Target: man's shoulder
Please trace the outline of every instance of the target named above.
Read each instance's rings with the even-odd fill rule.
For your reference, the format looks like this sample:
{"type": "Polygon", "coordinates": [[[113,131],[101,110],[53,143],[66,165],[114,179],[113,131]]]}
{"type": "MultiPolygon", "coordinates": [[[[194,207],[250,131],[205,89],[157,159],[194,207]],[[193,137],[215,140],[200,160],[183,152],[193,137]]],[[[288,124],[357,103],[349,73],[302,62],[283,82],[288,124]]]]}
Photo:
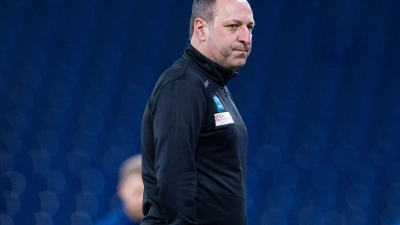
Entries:
{"type": "Polygon", "coordinates": [[[203,71],[195,65],[192,61],[184,59],[179,59],[170,67],[164,71],[161,75],[159,79],[159,83],[165,84],[171,82],[180,80],[183,81],[187,81],[191,82],[195,84],[203,84],[204,81],[203,81],[205,77],[203,71]]]}

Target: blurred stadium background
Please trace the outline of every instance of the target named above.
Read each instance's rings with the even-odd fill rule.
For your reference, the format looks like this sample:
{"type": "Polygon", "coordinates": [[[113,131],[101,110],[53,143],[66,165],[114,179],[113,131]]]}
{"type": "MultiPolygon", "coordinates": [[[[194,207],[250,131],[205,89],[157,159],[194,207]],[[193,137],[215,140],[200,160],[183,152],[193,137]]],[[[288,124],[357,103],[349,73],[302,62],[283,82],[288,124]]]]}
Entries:
{"type": "MultiPolygon", "coordinates": [[[[250,140],[248,154],[248,212],[250,225],[282,225],[289,224],[312,225],[400,225],[400,0],[330,0],[326,1],[270,0],[251,0],[256,22],[253,38],[253,51],[246,66],[239,70],[240,75],[227,84],[247,126],[250,140]]],[[[140,152],[140,131],[142,111],[159,74],[180,57],[188,43],[188,28],[192,1],[68,0],[0,0],[0,225],[89,225],[121,204],[115,194],[118,166],[126,157],[140,152]]]]}

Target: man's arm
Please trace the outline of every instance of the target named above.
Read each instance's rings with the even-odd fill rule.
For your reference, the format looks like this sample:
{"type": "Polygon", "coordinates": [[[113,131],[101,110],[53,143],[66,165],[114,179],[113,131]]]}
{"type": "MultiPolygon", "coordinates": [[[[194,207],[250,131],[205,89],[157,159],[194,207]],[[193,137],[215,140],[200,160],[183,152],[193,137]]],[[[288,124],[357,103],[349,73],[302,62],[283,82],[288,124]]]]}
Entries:
{"type": "Polygon", "coordinates": [[[184,80],[176,80],[162,87],[155,95],[153,99],[153,106],[152,110],[154,134],[155,154],[155,169],[160,199],[162,207],[162,212],[168,224],[184,225],[185,224],[196,224],[196,200],[197,178],[195,159],[195,152],[198,138],[204,118],[206,105],[204,97],[200,90],[194,88],[194,84],[184,80]]]}

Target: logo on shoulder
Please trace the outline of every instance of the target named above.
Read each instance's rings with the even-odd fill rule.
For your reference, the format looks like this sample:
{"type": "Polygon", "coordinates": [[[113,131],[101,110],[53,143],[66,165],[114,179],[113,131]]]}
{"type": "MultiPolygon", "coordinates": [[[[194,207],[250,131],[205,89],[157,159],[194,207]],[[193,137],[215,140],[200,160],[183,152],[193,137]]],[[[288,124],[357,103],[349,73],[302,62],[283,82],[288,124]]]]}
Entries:
{"type": "Polygon", "coordinates": [[[221,102],[217,96],[214,96],[213,98],[214,100],[218,111],[223,111],[224,109],[224,108],[221,102]]]}
{"type": "Polygon", "coordinates": [[[204,83],[205,87],[207,88],[210,83],[207,79],[204,83]]]}

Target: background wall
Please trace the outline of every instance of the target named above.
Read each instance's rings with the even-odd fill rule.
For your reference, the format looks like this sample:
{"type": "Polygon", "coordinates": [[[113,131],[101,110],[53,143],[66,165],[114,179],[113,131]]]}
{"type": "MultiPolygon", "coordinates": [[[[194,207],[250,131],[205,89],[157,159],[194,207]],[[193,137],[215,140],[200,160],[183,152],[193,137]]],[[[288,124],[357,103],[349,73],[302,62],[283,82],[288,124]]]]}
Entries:
{"type": "MultiPolygon", "coordinates": [[[[374,224],[394,225],[400,223],[400,0],[333,0],[323,1],[271,0],[251,0],[256,22],[253,38],[254,48],[246,66],[239,70],[240,75],[231,81],[228,86],[246,123],[250,139],[249,148],[248,205],[249,225],[283,224],[374,224]]],[[[126,157],[140,152],[140,128],[142,112],[159,74],[180,57],[188,43],[188,32],[191,1],[69,0],[0,0],[0,224],[88,225],[120,205],[115,193],[118,166],[126,157]]]]}

